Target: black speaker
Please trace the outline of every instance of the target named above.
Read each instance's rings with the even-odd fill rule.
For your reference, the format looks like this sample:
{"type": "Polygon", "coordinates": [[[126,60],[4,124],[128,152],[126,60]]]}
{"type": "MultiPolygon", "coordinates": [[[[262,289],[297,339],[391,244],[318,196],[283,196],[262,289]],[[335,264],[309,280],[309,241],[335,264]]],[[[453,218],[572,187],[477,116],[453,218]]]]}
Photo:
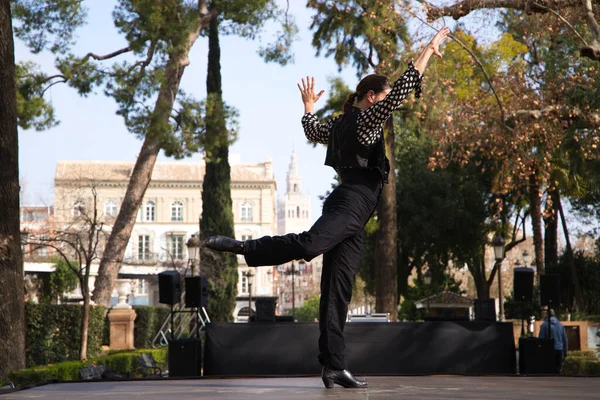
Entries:
{"type": "Polygon", "coordinates": [[[190,277],[185,277],[185,303],[186,307],[208,307],[208,282],[207,278],[198,276],[194,276],[190,277]]]}
{"type": "Polygon", "coordinates": [[[276,299],[266,298],[256,298],[255,302],[256,312],[256,322],[276,322],[275,313],[276,303],[276,299]]]}
{"type": "Polygon", "coordinates": [[[496,321],[496,316],[495,299],[475,299],[474,305],[475,317],[475,321],[496,321]]]}
{"type": "Polygon", "coordinates": [[[159,302],[165,304],[169,304],[171,305],[179,303],[181,296],[181,277],[179,272],[175,271],[165,271],[158,274],[159,284],[159,302]]]}
{"type": "Polygon", "coordinates": [[[519,338],[519,372],[521,375],[526,374],[551,374],[556,373],[556,362],[554,348],[554,339],[526,338],[519,338]]]}
{"type": "Polygon", "coordinates": [[[528,302],[532,301],[533,295],[534,270],[531,268],[519,267],[514,269],[514,277],[513,281],[514,289],[514,300],[528,302]]]}
{"type": "Polygon", "coordinates": [[[199,339],[177,339],[169,342],[168,355],[169,377],[196,377],[201,376],[202,351],[201,342],[199,339]]]}
{"type": "Polygon", "coordinates": [[[540,298],[542,306],[557,307],[560,303],[560,276],[557,274],[540,274],[540,298]]]}

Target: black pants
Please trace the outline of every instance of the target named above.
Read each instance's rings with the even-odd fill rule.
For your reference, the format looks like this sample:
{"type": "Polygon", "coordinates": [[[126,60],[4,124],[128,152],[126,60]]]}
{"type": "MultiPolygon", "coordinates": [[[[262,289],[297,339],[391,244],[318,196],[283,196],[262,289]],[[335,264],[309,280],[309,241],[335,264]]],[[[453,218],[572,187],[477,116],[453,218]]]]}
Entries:
{"type": "Polygon", "coordinates": [[[309,261],[320,254],[324,254],[321,281],[321,293],[319,315],[320,336],[319,341],[319,363],[334,369],[347,369],[343,332],[363,243],[362,236],[364,226],[376,208],[381,190],[381,181],[369,179],[366,183],[361,180],[343,179],[343,183],[334,190],[325,201],[322,215],[308,231],[300,234],[289,234],[282,236],[267,236],[254,240],[245,241],[244,254],[248,266],[279,265],[290,261],[303,259],[309,261]]]}
{"type": "Polygon", "coordinates": [[[557,349],[554,350],[555,354],[555,363],[556,361],[555,369],[557,374],[560,374],[562,371],[562,367],[564,359],[564,354],[562,349],[560,350],[555,350],[557,349]]]}

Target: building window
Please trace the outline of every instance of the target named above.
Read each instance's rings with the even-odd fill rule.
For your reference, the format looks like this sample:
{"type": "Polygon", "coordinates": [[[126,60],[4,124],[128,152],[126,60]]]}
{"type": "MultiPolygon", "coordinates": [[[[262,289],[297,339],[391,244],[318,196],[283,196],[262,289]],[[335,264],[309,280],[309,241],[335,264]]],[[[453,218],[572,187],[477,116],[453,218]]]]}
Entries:
{"type": "Polygon", "coordinates": [[[168,246],[169,258],[173,257],[172,258],[176,260],[183,260],[184,236],[182,235],[169,235],[168,238],[168,246]]]}
{"type": "Polygon", "coordinates": [[[141,260],[148,260],[151,258],[150,247],[150,236],[148,235],[139,235],[138,238],[138,259],[141,260]]]}
{"type": "Polygon", "coordinates": [[[293,192],[297,192],[297,184],[294,184],[293,188],[293,192]]]}
{"type": "Polygon", "coordinates": [[[252,235],[242,235],[241,238],[242,241],[251,240],[252,240],[253,236],[252,238],[252,235]]]}
{"type": "Polygon", "coordinates": [[[105,203],[105,207],[104,211],[106,216],[116,217],[117,215],[117,209],[118,205],[116,201],[114,200],[110,200],[105,203]]]}
{"type": "Polygon", "coordinates": [[[145,206],[145,221],[148,222],[154,222],[156,219],[156,210],[155,203],[151,201],[148,201],[145,206]]]}
{"type": "Polygon", "coordinates": [[[172,204],[171,209],[171,220],[179,222],[183,221],[183,205],[181,202],[177,201],[172,204]]]}
{"type": "Polygon", "coordinates": [[[81,200],[79,200],[74,204],[73,209],[73,216],[76,217],[81,217],[85,212],[85,206],[83,201],[81,200]]]}
{"type": "Polygon", "coordinates": [[[297,219],[298,218],[300,218],[300,207],[298,206],[296,210],[297,219]]]}
{"type": "Polygon", "coordinates": [[[144,279],[138,279],[137,282],[137,291],[136,295],[147,295],[148,293],[148,284],[146,280],[144,279]]]}
{"type": "Polygon", "coordinates": [[[248,294],[248,281],[246,276],[241,275],[241,293],[246,294],[248,294]]]}
{"type": "Polygon", "coordinates": [[[253,220],[253,207],[251,203],[247,202],[243,202],[241,206],[241,221],[250,222],[254,221],[253,220]]]}

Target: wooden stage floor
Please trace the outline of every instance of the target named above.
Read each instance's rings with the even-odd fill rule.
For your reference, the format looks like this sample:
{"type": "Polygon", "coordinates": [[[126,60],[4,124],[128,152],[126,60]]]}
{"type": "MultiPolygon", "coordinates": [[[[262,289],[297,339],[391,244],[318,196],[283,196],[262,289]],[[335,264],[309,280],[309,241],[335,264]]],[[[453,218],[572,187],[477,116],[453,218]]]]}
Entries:
{"type": "Polygon", "coordinates": [[[408,399],[422,400],[455,399],[489,399],[516,400],[526,399],[545,400],[600,399],[600,378],[568,377],[468,376],[404,376],[384,377],[367,377],[369,384],[368,389],[345,389],[337,386],[333,389],[325,389],[319,377],[259,378],[205,378],[185,380],[174,379],[143,381],[84,382],[51,384],[0,395],[0,400],[27,399],[58,400],[90,400],[115,399],[155,400],[172,399],[182,400],[193,399],[258,399],[262,400],[275,399],[408,399]]]}

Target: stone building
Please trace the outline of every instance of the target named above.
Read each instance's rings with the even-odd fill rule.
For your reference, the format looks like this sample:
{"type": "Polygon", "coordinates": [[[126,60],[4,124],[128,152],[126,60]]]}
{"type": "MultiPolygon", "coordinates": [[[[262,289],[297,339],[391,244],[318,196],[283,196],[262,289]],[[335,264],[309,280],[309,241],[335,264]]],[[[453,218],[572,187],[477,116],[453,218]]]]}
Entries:
{"type": "MultiPolygon", "coordinates": [[[[120,278],[135,280],[130,301],[133,305],[157,305],[158,299],[157,274],[174,266],[185,266],[187,262],[186,242],[191,236],[199,232],[199,220],[202,210],[202,184],[206,165],[202,162],[157,162],[155,166],[131,235],[120,272],[120,278]]],[[[106,238],[118,214],[135,162],[85,161],[59,161],[56,171],[55,184],[54,223],[56,229],[68,229],[87,212],[93,209],[94,191],[100,219],[105,225],[106,238]]],[[[276,182],[274,178],[271,158],[261,163],[242,163],[238,157],[231,157],[231,190],[235,235],[240,240],[276,234],[275,205],[276,182]]],[[[270,268],[257,268],[254,280],[253,295],[265,296],[274,295],[273,273],[270,268]]],[[[248,285],[243,273],[249,269],[242,257],[238,257],[239,267],[238,295],[243,296],[248,294],[248,285]]],[[[29,259],[25,265],[26,272],[50,271],[53,265],[29,259]]],[[[96,275],[98,266],[96,262],[91,271],[91,288],[96,275]]],[[[97,248],[104,248],[104,241],[97,248]]]]}

